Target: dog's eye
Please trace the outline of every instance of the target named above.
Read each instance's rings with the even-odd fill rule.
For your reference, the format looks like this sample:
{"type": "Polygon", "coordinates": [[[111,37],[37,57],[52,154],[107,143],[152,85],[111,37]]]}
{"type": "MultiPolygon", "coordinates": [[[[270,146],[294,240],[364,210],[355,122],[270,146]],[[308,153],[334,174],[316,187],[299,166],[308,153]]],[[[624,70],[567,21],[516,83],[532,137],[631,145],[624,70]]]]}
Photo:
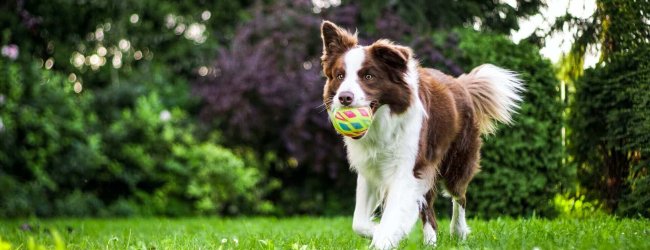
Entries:
{"type": "Polygon", "coordinates": [[[339,74],[335,77],[338,78],[336,79],[343,80],[344,76],[343,74],[339,74]]]}
{"type": "Polygon", "coordinates": [[[367,74],[363,77],[367,80],[371,80],[375,77],[374,76],[370,74],[367,74]]]}

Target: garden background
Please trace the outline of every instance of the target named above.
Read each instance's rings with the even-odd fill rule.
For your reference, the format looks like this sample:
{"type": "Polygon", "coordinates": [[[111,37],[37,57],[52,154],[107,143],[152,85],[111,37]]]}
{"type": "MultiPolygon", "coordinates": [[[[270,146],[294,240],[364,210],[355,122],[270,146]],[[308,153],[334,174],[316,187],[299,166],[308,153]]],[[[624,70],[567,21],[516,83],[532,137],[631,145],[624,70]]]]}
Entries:
{"type": "MultiPolygon", "coordinates": [[[[501,217],[582,218],[607,214],[635,218],[650,217],[650,4],[647,0],[596,0],[586,15],[573,14],[565,3],[562,16],[550,18],[547,7],[558,2],[541,0],[439,1],[244,0],[240,1],[174,0],[7,0],[0,4],[0,218],[100,217],[285,216],[350,216],[354,205],[355,175],[349,170],[342,141],[330,125],[322,106],[322,91],[320,23],[324,18],[352,30],[357,29],[363,45],[384,37],[412,47],[422,64],[456,76],[486,62],[519,72],[526,85],[524,101],[513,126],[502,126],[496,134],[484,137],[481,168],[468,193],[468,217],[482,219],[501,217]],[[571,48],[554,63],[539,52],[558,33],[571,48]],[[512,35],[524,27],[533,31],[516,40],[512,35]],[[596,63],[585,66],[585,58],[595,55],[596,63]]],[[[445,199],[436,200],[437,216],[446,218],[452,205],[445,199]]]]}

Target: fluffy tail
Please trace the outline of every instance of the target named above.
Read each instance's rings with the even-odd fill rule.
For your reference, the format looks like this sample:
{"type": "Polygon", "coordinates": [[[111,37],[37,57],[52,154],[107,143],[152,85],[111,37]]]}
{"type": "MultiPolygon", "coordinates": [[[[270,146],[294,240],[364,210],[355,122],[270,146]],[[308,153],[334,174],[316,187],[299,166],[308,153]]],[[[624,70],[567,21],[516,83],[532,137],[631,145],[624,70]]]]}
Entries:
{"type": "Polygon", "coordinates": [[[470,94],[479,125],[481,133],[488,134],[495,132],[496,128],[496,121],[508,124],[512,122],[512,114],[515,113],[522,99],[520,94],[524,89],[522,81],[516,73],[490,64],[484,64],[474,69],[468,74],[461,75],[458,79],[465,85],[470,94]]]}

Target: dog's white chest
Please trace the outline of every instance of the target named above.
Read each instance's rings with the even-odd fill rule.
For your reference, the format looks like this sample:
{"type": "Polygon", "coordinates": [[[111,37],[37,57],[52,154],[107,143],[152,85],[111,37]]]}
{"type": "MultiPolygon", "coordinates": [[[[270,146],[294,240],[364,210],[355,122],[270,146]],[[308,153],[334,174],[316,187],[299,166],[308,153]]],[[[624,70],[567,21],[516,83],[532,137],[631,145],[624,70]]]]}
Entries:
{"type": "Polygon", "coordinates": [[[382,107],[376,112],[373,124],[365,137],[361,139],[356,140],[349,138],[345,140],[347,148],[349,160],[352,168],[372,182],[377,183],[384,183],[392,178],[399,172],[403,170],[412,172],[413,166],[411,164],[417,156],[420,130],[422,122],[422,117],[408,111],[401,115],[390,114],[390,109],[387,107],[382,107]]]}
{"type": "Polygon", "coordinates": [[[398,166],[397,161],[399,157],[399,153],[389,149],[391,145],[380,144],[372,145],[355,145],[354,143],[348,145],[348,157],[352,168],[359,172],[362,175],[367,178],[372,182],[377,183],[391,175],[395,171],[398,166]]]}

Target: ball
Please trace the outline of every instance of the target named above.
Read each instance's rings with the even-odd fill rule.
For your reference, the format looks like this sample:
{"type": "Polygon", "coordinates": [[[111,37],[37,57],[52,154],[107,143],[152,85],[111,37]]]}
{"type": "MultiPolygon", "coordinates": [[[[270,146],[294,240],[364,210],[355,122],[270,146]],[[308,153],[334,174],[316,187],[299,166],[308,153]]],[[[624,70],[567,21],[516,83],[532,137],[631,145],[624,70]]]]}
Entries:
{"type": "Polygon", "coordinates": [[[350,137],[355,138],[360,138],[366,133],[372,122],[372,110],[368,107],[345,107],[334,110],[330,113],[330,119],[336,131],[341,135],[350,137]]]}

